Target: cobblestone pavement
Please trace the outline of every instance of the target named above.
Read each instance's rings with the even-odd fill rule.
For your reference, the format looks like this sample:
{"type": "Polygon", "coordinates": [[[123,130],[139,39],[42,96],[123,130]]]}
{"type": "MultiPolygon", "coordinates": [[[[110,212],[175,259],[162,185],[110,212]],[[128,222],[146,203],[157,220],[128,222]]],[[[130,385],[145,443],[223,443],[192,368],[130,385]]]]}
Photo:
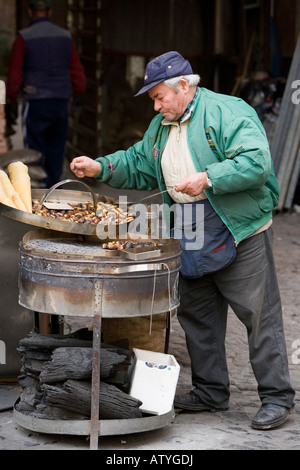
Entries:
{"type": "MultiPolygon", "coordinates": [[[[227,354],[231,385],[231,395],[229,411],[215,413],[205,412],[184,412],[177,414],[171,423],[160,429],[134,434],[114,436],[103,436],[99,438],[99,449],[104,451],[124,450],[133,452],[142,450],[161,451],[232,450],[300,450],[300,325],[300,240],[299,236],[300,222],[300,213],[279,214],[274,217],[274,249],[282,298],[284,322],[292,383],[296,391],[296,408],[284,425],[271,431],[259,431],[251,429],[251,421],[260,405],[256,389],[256,384],[249,364],[246,335],[244,328],[230,311],[227,336],[227,354]]],[[[87,437],[41,434],[29,431],[19,426],[14,422],[11,410],[0,412],[0,449],[19,450],[89,450],[89,443],[87,437]]],[[[172,328],[169,353],[175,356],[181,367],[178,385],[178,393],[190,390],[190,378],[189,361],[183,333],[175,317],[172,321],[172,328]]],[[[9,386],[2,386],[2,391],[9,386]]]]}

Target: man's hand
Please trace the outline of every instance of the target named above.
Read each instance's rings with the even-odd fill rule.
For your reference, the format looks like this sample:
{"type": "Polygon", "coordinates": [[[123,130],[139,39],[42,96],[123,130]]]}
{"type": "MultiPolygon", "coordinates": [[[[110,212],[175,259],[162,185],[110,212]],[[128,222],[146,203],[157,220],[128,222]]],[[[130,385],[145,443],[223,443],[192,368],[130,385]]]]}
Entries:
{"type": "Polygon", "coordinates": [[[199,172],[201,173],[196,173],[188,175],[181,180],[175,187],[176,191],[181,192],[190,196],[195,197],[199,195],[204,189],[208,188],[207,180],[208,176],[206,172],[199,172]]]}
{"type": "Polygon", "coordinates": [[[71,171],[79,178],[88,177],[94,177],[98,175],[101,171],[101,167],[100,163],[86,156],[76,157],[71,163],[70,166],[71,171]]]}

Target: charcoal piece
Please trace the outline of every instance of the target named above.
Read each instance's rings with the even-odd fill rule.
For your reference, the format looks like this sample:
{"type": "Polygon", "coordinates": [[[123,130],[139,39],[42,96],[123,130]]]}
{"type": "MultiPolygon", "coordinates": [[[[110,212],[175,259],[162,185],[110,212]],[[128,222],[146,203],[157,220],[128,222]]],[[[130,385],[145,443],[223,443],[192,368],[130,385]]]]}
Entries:
{"type": "MultiPolygon", "coordinates": [[[[40,383],[52,383],[61,382],[70,379],[78,379],[76,380],[90,379],[92,375],[92,362],[93,350],[89,348],[82,348],[65,347],[61,348],[58,348],[53,351],[51,361],[46,363],[45,363],[40,375],[40,383]]],[[[114,366],[123,362],[126,358],[126,356],[122,356],[114,352],[102,349],[100,355],[100,377],[103,378],[109,377],[112,373],[114,366]]]]}
{"type": "Polygon", "coordinates": [[[20,340],[19,345],[24,348],[46,349],[50,349],[52,350],[59,347],[88,347],[92,348],[94,342],[87,340],[78,339],[74,336],[66,335],[43,335],[33,331],[25,338],[20,340]]]}
{"type": "MultiPolygon", "coordinates": [[[[88,382],[72,380],[68,380],[60,387],[45,384],[41,387],[45,393],[45,401],[54,406],[78,413],[89,418],[91,410],[91,384],[88,382]]],[[[143,403],[123,392],[113,385],[101,382],[100,388],[99,405],[99,419],[129,419],[143,417],[139,407],[143,403]]]]}

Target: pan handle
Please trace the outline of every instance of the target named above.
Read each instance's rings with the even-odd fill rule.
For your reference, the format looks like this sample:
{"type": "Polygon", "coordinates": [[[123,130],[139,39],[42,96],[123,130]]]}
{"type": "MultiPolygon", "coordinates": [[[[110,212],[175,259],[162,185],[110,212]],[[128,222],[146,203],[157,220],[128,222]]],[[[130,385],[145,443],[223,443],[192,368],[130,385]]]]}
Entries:
{"type": "Polygon", "coordinates": [[[69,183],[79,183],[84,185],[90,192],[92,196],[93,200],[94,207],[95,213],[97,209],[97,202],[96,197],[92,189],[85,183],[83,181],[71,179],[66,179],[53,185],[42,197],[36,211],[37,214],[48,197],[54,190],[63,185],[69,183]]]}
{"type": "Polygon", "coordinates": [[[124,266],[112,268],[109,270],[111,274],[115,274],[117,275],[131,273],[146,271],[159,271],[164,269],[165,267],[164,263],[151,263],[149,264],[144,264],[134,265],[124,266]]]}
{"type": "Polygon", "coordinates": [[[101,267],[97,268],[94,267],[90,268],[83,265],[82,266],[77,264],[71,265],[62,265],[62,272],[68,272],[92,275],[98,274],[109,275],[118,275],[134,273],[138,272],[153,271],[161,271],[165,269],[168,269],[164,263],[149,263],[147,264],[133,265],[117,267],[101,267]]]}

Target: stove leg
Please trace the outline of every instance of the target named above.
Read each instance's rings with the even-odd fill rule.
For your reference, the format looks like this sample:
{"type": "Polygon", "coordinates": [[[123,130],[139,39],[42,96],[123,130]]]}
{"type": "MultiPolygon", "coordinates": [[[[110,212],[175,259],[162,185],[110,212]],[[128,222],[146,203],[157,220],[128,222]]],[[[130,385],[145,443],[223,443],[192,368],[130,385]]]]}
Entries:
{"type": "Polygon", "coordinates": [[[164,353],[167,354],[168,354],[169,346],[170,330],[171,326],[171,318],[172,312],[168,311],[170,312],[167,312],[166,325],[165,343],[164,349],[164,353]]]}
{"type": "Polygon", "coordinates": [[[101,315],[102,293],[102,281],[95,281],[95,310],[93,322],[93,352],[92,373],[91,396],[91,409],[90,432],[90,450],[98,450],[98,443],[100,430],[99,411],[100,385],[100,361],[101,339],[101,315]]]}
{"type": "Polygon", "coordinates": [[[49,335],[52,333],[51,322],[51,315],[47,314],[40,314],[40,333],[42,334],[49,335]]]}
{"type": "Polygon", "coordinates": [[[34,312],[34,326],[39,333],[48,335],[53,334],[63,334],[63,331],[61,331],[61,328],[58,315],[44,314],[42,314],[38,312],[34,312]]]}

